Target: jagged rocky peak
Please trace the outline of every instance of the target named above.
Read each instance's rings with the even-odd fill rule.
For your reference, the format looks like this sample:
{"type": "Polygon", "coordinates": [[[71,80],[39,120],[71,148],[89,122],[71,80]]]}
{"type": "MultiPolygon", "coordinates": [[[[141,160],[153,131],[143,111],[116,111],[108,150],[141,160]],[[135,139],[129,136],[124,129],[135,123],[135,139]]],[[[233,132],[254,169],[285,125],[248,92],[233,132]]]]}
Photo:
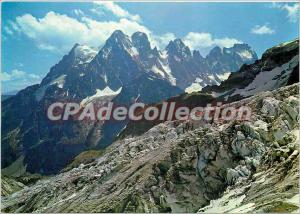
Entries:
{"type": "Polygon", "coordinates": [[[101,50],[99,54],[100,57],[106,59],[112,53],[110,52],[114,52],[117,54],[123,53],[123,51],[125,51],[132,56],[134,56],[138,55],[138,51],[137,50],[133,45],[131,41],[129,36],[125,34],[120,30],[115,30],[112,34],[107,40],[104,46],[101,50]]]}
{"type": "Polygon", "coordinates": [[[193,55],[194,59],[202,61],[204,60],[204,58],[198,50],[193,50],[193,55]]]}
{"type": "Polygon", "coordinates": [[[73,69],[77,69],[82,66],[86,66],[89,63],[94,59],[98,52],[97,49],[90,47],[86,45],[81,45],[77,43],[76,43],[67,54],[63,56],[63,57],[57,64],[52,67],[51,67],[50,71],[42,81],[41,84],[42,85],[48,84],[55,79],[62,75],[67,75],[68,73],[73,71],[73,69]]]}
{"type": "Polygon", "coordinates": [[[125,34],[120,30],[115,30],[109,38],[107,39],[106,44],[105,46],[110,45],[117,45],[115,44],[122,45],[131,46],[131,42],[128,36],[125,34]]]}
{"type": "Polygon", "coordinates": [[[247,49],[251,50],[252,49],[248,44],[244,43],[237,43],[233,45],[232,49],[247,49]]]}
{"type": "Polygon", "coordinates": [[[238,43],[236,44],[235,44],[231,47],[228,48],[224,47],[222,48],[218,46],[214,47],[209,53],[207,57],[208,58],[213,58],[226,56],[232,56],[236,55],[240,57],[242,61],[248,62],[246,61],[254,62],[252,61],[258,59],[256,52],[247,44],[243,43],[238,43]]]}
{"type": "Polygon", "coordinates": [[[111,35],[109,39],[108,40],[111,38],[113,39],[122,40],[127,37],[129,37],[120,30],[115,30],[111,35]]]}
{"type": "Polygon", "coordinates": [[[97,55],[97,49],[90,47],[87,45],[83,45],[76,43],[71,49],[68,54],[66,54],[60,62],[61,63],[73,63],[74,65],[88,63],[97,55]]]}
{"type": "Polygon", "coordinates": [[[153,53],[157,54],[155,55],[160,55],[161,52],[159,51],[157,47],[154,47],[153,49],[153,53]]]}
{"type": "MultiPolygon", "coordinates": [[[[241,44],[233,44],[235,45],[231,48],[228,48],[234,51],[244,60],[254,60],[258,59],[256,52],[247,44],[243,43],[241,44]]],[[[224,50],[226,50],[225,47],[224,50]]]]}
{"type": "Polygon", "coordinates": [[[74,53],[76,48],[80,46],[80,44],[79,43],[75,43],[69,52],[69,54],[73,54],[74,53]]]}
{"type": "Polygon", "coordinates": [[[258,58],[256,53],[255,52],[249,45],[245,44],[234,44],[232,47],[228,48],[224,47],[222,48],[218,46],[214,47],[209,53],[206,58],[213,72],[218,73],[229,72],[227,71],[233,72],[239,70],[242,65],[245,64],[250,64],[255,62],[258,58]]]}
{"type": "Polygon", "coordinates": [[[185,45],[181,39],[176,39],[174,40],[169,42],[169,43],[166,48],[167,51],[169,55],[173,55],[179,57],[187,58],[191,57],[191,52],[188,46],[185,45]]]}
{"type": "Polygon", "coordinates": [[[213,57],[220,56],[222,55],[223,51],[219,46],[215,46],[209,53],[207,56],[207,58],[213,57]]]}
{"type": "Polygon", "coordinates": [[[142,32],[135,32],[131,37],[132,42],[133,46],[137,48],[138,50],[144,52],[142,51],[147,51],[151,50],[151,46],[150,43],[146,34],[142,32]]]}

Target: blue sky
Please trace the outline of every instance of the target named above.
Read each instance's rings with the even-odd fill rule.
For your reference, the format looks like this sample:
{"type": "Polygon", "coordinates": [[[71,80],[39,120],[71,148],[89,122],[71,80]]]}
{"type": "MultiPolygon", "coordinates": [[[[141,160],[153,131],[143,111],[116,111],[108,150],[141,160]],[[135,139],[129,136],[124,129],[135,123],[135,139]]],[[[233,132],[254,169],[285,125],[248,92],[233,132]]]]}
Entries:
{"type": "Polygon", "coordinates": [[[268,48],[280,43],[297,38],[299,33],[298,25],[299,5],[295,3],[153,3],[149,2],[141,3],[115,3],[111,2],[105,3],[61,3],[55,2],[49,3],[36,3],[32,2],[24,3],[2,3],[2,65],[1,72],[2,94],[21,89],[32,84],[39,83],[53,65],[57,63],[72,47],[76,43],[85,44],[96,47],[101,47],[114,30],[120,29],[129,35],[136,31],[142,31],[148,34],[152,45],[163,49],[169,41],[175,38],[181,38],[192,49],[200,50],[201,54],[205,56],[212,47],[217,46],[229,47],[236,43],[247,43],[260,55],[268,48]]]}

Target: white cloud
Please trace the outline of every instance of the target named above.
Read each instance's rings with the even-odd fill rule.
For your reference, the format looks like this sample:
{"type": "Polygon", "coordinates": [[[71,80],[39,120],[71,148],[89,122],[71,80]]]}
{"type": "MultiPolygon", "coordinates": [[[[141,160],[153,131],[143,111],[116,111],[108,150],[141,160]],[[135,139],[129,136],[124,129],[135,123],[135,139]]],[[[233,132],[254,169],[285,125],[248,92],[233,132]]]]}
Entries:
{"type": "Polygon", "coordinates": [[[4,26],[4,31],[7,33],[5,34],[12,35],[16,32],[19,33],[20,31],[20,30],[16,23],[10,20],[8,20],[8,22],[6,26],[4,26]]]}
{"type": "Polygon", "coordinates": [[[17,32],[20,32],[20,30],[16,23],[12,22],[14,21],[9,20],[8,22],[11,27],[11,29],[17,32]]]}
{"type": "Polygon", "coordinates": [[[126,10],[121,7],[115,3],[110,1],[103,2],[97,1],[93,3],[98,6],[93,12],[95,12],[98,10],[104,10],[108,11],[112,13],[116,16],[120,18],[126,18],[135,21],[139,22],[141,19],[139,15],[131,14],[126,10]]]}
{"type": "Polygon", "coordinates": [[[158,36],[154,35],[152,36],[153,38],[150,37],[150,41],[152,45],[158,47],[160,49],[164,49],[170,41],[176,39],[176,36],[172,33],[165,33],[165,34],[158,36]]]}
{"type": "Polygon", "coordinates": [[[13,35],[13,31],[7,26],[5,26],[4,29],[7,34],[12,35],[13,35]]]}
{"type": "Polygon", "coordinates": [[[124,18],[117,21],[97,21],[87,17],[83,17],[79,20],[70,17],[66,15],[62,15],[51,11],[47,13],[44,17],[38,19],[30,14],[23,15],[16,18],[16,23],[21,32],[30,38],[34,40],[38,48],[62,53],[68,52],[75,43],[86,44],[96,47],[103,45],[109,36],[116,30],[122,30],[126,35],[131,35],[135,32],[140,31],[146,33],[153,46],[164,47],[170,40],[175,39],[175,35],[168,33],[161,36],[155,35],[146,27],[137,22],[124,18]]]}
{"type": "Polygon", "coordinates": [[[65,51],[69,49],[79,39],[79,43],[82,38],[88,31],[87,26],[75,19],[69,17],[65,15],[61,15],[53,12],[49,12],[42,18],[38,19],[34,17],[30,14],[26,14],[22,16],[16,17],[16,23],[22,32],[30,38],[34,40],[37,46],[41,49],[56,51],[65,51]]]}
{"type": "Polygon", "coordinates": [[[10,72],[1,72],[0,74],[2,85],[2,92],[6,93],[9,92],[22,89],[30,85],[36,84],[40,82],[41,81],[41,77],[38,75],[31,73],[27,73],[21,70],[15,69],[10,72]]]}
{"type": "Polygon", "coordinates": [[[151,34],[150,30],[144,26],[138,23],[131,20],[125,19],[127,18],[122,18],[118,21],[107,21],[101,22],[85,17],[82,20],[85,24],[87,26],[88,32],[90,34],[86,35],[89,37],[90,43],[94,46],[101,44],[104,44],[108,37],[116,30],[120,30],[124,32],[124,33],[128,35],[132,35],[134,32],[139,31],[143,32],[149,35],[151,34]]]}
{"type": "Polygon", "coordinates": [[[33,80],[40,80],[40,76],[31,73],[27,73],[21,70],[15,69],[9,73],[5,72],[1,72],[1,81],[5,82],[8,81],[13,81],[22,79],[33,80]]]}
{"type": "Polygon", "coordinates": [[[239,44],[243,43],[243,42],[237,39],[233,38],[223,37],[225,38],[218,39],[214,39],[215,44],[221,47],[225,47],[227,48],[231,47],[235,44],[239,44]]]}
{"type": "MultiPolygon", "coordinates": [[[[112,2],[94,3],[99,7],[103,5],[115,14],[119,17],[123,17],[116,21],[97,21],[86,16],[76,19],[63,14],[56,13],[52,11],[48,12],[43,18],[37,18],[29,14],[18,16],[14,24],[18,30],[33,40],[38,48],[64,54],[70,50],[75,43],[86,44],[95,47],[103,46],[108,37],[116,30],[121,30],[126,34],[130,36],[135,32],[140,31],[146,33],[148,36],[152,47],[156,46],[160,49],[164,49],[168,43],[177,37],[171,33],[166,33],[161,35],[157,35],[139,22],[134,20],[133,16],[125,10],[112,2]]],[[[226,37],[222,38],[215,38],[209,33],[189,32],[184,38],[183,40],[190,48],[199,50],[205,54],[212,48],[217,45],[223,47],[230,47],[237,43],[243,43],[235,38],[230,38],[226,37]]],[[[73,13],[82,14],[80,10],[73,13]]]]}
{"type": "Polygon", "coordinates": [[[290,22],[297,22],[299,20],[300,10],[300,4],[298,3],[291,4],[277,3],[273,2],[272,4],[272,8],[275,8],[280,9],[286,11],[287,15],[287,19],[288,18],[290,22]]]}
{"type": "Polygon", "coordinates": [[[94,8],[90,9],[91,12],[99,16],[105,15],[104,14],[104,12],[96,8],[94,8]]]}
{"type": "Polygon", "coordinates": [[[254,26],[251,30],[251,33],[256,34],[262,35],[267,34],[274,34],[275,32],[276,31],[272,29],[267,25],[258,25],[254,26]]]}
{"type": "Polygon", "coordinates": [[[287,11],[288,15],[287,15],[290,21],[293,22],[297,22],[295,21],[299,20],[299,12],[300,8],[299,3],[295,3],[295,4],[291,6],[287,4],[286,4],[281,8],[287,11]]]}
{"type": "Polygon", "coordinates": [[[214,42],[212,38],[212,35],[208,33],[203,33],[191,32],[187,34],[184,39],[185,44],[189,46],[194,49],[198,49],[202,47],[209,47],[214,45],[214,42]]]}
{"type": "Polygon", "coordinates": [[[84,16],[85,15],[83,11],[79,9],[74,9],[73,12],[78,16],[84,16]]]}
{"type": "Polygon", "coordinates": [[[146,33],[149,35],[151,34],[150,30],[137,22],[122,17],[119,21],[105,21],[101,22],[83,16],[80,21],[66,15],[62,15],[52,11],[47,13],[44,17],[38,19],[30,14],[23,15],[16,18],[16,23],[21,32],[22,32],[30,38],[34,40],[37,46],[41,49],[53,51],[66,52],[76,43],[86,44],[97,47],[104,44],[107,38],[116,30],[120,30],[129,35],[137,31],[141,31],[146,33]]]}
{"type": "Polygon", "coordinates": [[[5,72],[1,72],[1,81],[10,81],[11,79],[11,74],[5,72]]]}
{"type": "Polygon", "coordinates": [[[189,32],[183,39],[184,43],[192,49],[196,50],[200,50],[202,54],[207,54],[210,49],[215,46],[226,47],[231,47],[235,44],[239,43],[243,43],[243,42],[234,38],[230,38],[226,37],[222,38],[215,38],[209,33],[189,32]]]}

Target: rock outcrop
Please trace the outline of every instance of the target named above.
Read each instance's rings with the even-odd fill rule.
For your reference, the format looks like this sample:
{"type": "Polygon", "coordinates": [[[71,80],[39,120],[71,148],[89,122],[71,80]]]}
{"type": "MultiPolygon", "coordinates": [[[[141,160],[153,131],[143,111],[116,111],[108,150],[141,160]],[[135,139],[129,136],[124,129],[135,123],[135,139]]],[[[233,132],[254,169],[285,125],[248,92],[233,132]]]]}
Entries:
{"type": "Polygon", "coordinates": [[[8,196],[24,188],[26,186],[23,183],[19,182],[14,179],[4,176],[2,176],[1,179],[1,197],[4,196],[8,196]]]}

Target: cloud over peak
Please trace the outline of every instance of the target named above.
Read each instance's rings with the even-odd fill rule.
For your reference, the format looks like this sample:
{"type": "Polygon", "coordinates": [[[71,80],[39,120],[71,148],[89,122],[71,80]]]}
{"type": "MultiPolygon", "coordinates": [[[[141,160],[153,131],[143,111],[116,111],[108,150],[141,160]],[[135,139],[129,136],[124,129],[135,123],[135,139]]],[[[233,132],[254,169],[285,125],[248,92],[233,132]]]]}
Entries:
{"type": "Polygon", "coordinates": [[[243,42],[234,38],[230,38],[226,37],[222,38],[214,38],[212,34],[203,32],[202,33],[196,32],[189,32],[184,38],[183,40],[185,44],[189,46],[191,49],[198,50],[202,50],[202,54],[207,54],[210,49],[215,46],[226,47],[231,47],[235,44],[243,43],[243,42]]]}
{"type": "Polygon", "coordinates": [[[86,44],[97,47],[105,42],[108,36],[114,31],[118,29],[123,30],[127,35],[137,31],[142,31],[149,34],[151,32],[145,27],[134,21],[122,17],[119,21],[104,21],[100,22],[84,16],[80,20],[61,14],[50,11],[42,18],[38,19],[30,14],[27,14],[17,17],[15,22],[19,28],[21,32],[33,40],[40,49],[42,49],[60,52],[66,52],[76,43],[86,44]]]}
{"type": "Polygon", "coordinates": [[[135,14],[134,15],[130,13],[126,10],[121,7],[113,2],[107,1],[103,2],[105,1],[99,2],[101,1],[97,1],[93,3],[99,7],[94,8],[94,12],[96,12],[98,10],[105,10],[112,13],[116,16],[120,18],[126,18],[135,21],[140,22],[141,20],[140,16],[135,14]]]}
{"type": "MultiPolygon", "coordinates": [[[[26,14],[16,17],[10,29],[15,28],[21,33],[32,39],[38,48],[44,50],[48,50],[62,54],[67,52],[76,43],[84,44],[95,47],[102,46],[110,35],[116,30],[122,30],[126,35],[131,35],[135,32],[140,31],[146,33],[150,41],[152,47],[156,46],[160,49],[164,49],[168,42],[175,39],[176,37],[173,33],[167,32],[158,36],[143,24],[140,16],[130,13],[114,2],[94,2],[93,13],[100,15],[108,12],[113,14],[118,19],[111,21],[100,21],[87,16],[85,11],[78,9],[73,10],[73,14],[75,14],[76,18],[63,14],[58,13],[50,10],[44,17],[38,18],[30,14],[26,14]]],[[[189,32],[184,36],[183,40],[190,48],[199,50],[205,54],[212,48],[217,45],[223,47],[230,47],[237,43],[243,43],[239,40],[234,38],[225,37],[221,38],[215,38],[211,33],[195,32],[189,32]]]]}

